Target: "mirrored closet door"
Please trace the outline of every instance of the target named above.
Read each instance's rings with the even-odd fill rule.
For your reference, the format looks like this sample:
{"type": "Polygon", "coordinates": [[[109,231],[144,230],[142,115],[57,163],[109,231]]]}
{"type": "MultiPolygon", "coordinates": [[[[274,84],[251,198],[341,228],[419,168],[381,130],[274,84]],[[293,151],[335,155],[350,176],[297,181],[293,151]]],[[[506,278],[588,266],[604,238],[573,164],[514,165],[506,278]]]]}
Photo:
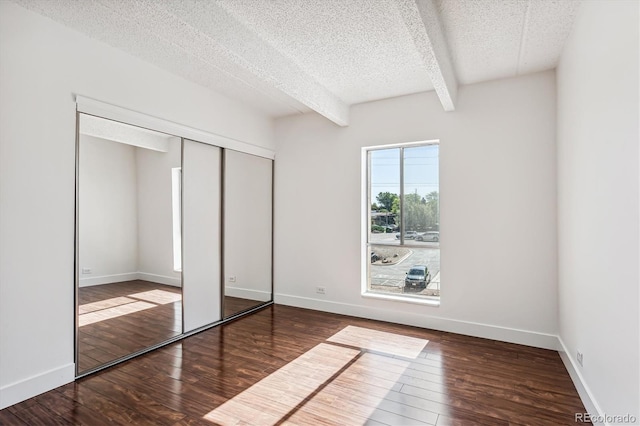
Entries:
{"type": "Polygon", "coordinates": [[[228,149],[223,152],[224,186],[224,271],[225,279],[223,303],[224,317],[227,318],[272,300],[272,202],[273,160],[228,149]]]}
{"type": "Polygon", "coordinates": [[[181,138],[84,114],[79,114],[77,151],[77,235],[76,239],[77,309],[77,375],[81,374],[182,334],[182,252],[181,229],[181,186],[182,148],[181,138]]]}
{"type": "Polygon", "coordinates": [[[157,131],[91,115],[98,101],[85,101],[89,111],[79,108],[76,165],[76,376],[82,376],[250,312],[273,301],[272,243],[273,199],[273,159],[268,151],[246,144],[135,113],[130,114],[109,105],[104,108],[117,117],[127,116],[165,132],[157,131]],[[208,139],[210,143],[190,140],[189,133],[208,139]],[[264,154],[269,158],[242,152],[242,148],[264,154]],[[216,141],[236,147],[240,150],[214,145],[216,141]]]}

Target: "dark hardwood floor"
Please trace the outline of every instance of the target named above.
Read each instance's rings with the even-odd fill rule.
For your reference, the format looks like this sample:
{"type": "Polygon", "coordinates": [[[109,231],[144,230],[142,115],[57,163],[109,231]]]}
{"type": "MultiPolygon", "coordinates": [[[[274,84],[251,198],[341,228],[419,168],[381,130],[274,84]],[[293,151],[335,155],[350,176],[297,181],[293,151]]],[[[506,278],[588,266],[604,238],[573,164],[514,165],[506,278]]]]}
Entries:
{"type": "Polygon", "coordinates": [[[79,322],[80,326],[78,331],[79,371],[85,371],[164,341],[182,333],[182,317],[181,288],[139,280],[79,288],[79,322]]]}
{"type": "Polygon", "coordinates": [[[428,330],[276,305],[222,326],[213,328],[173,344],[0,411],[0,423],[4,425],[105,424],[184,425],[243,425],[250,424],[345,425],[358,424],[381,425],[505,425],[514,424],[549,425],[574,424],[574,414],[585,410],[557,352],[428,330]]]}

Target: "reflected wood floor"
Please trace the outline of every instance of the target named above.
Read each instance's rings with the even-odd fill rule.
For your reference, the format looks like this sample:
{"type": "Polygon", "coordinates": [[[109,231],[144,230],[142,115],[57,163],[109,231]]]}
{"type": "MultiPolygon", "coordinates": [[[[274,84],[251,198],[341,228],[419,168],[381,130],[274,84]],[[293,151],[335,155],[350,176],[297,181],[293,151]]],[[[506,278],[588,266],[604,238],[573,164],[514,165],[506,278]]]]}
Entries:
{"type": "Polygon", "coordinates": [[[79,343],[79,371],[85,371],[161,342],[182,333],[181,288],[139,280],[79,288],[80,324],[78,335],[79,343]]]}
{"type": "Polygon", "coordinates": [[[228,296],[224,296],[224,317],[226,318],[233,315],[244,311],[257,306],[265,302],[236,297],[228,296]]]}
{"type": "Polygon", "coordinates": [[[173,344],[0,411],[0,423],[4,425],[79,424],[212,425],[216,424],[377,425],[494,425],[523,424],[546,425],[574,424],[574,414],[585,410],[557,352],[453,334],[283,306],[274,305],[220,327],[213,328],[173,344]],[[385,339],[384,345],[377,345],[375,339],[385,339]]]}

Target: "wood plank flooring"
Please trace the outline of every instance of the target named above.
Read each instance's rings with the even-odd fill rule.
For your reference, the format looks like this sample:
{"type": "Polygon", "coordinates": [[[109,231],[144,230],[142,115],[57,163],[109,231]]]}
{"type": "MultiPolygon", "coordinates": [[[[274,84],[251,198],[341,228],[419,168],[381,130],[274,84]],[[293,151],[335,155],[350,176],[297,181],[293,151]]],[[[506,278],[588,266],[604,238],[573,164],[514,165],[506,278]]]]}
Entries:
{"type": "Polygon", "coordinates": [[[202,425],[265,425],[269,424],[314,425],[542,425],[574,425],[574,414],[585,410],[557,352],[440,332],[301,309],[275,305],[243,318],[209,330],[0,411],[0,424],[15,425],[87,424],[202,425]],[[395,355],[379,347],[369,350],[357,346],[377,334],[366,330],[391,333],[397,347],[412,347],[419,340],[426,342],[416,357],[395,355]],[[355,326],[358,330],[354,339],[348,339],[355,326]],[[330,341],[335,334],[340,337],[339,342],[330,341]]]}

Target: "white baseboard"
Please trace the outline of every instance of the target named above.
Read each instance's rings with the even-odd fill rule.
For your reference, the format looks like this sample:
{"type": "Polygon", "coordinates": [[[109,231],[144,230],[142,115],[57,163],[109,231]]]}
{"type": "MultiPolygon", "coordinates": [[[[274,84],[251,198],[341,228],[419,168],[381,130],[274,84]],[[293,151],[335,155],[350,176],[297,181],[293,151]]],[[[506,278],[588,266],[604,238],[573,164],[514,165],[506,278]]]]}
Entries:
{"type": "Polygon", "coordinates": [[[176,287],[181,287],[181,278],[177,278],[173,277],[154,274],[143,272],[138,272],[138,277],[137,279],[156,283],[161,284],[168,285],[176,287]]]}
{"type": "Polygon", "coordinates": [[[419,327],[483,338],[554,350],[558,350],[558,340],[556,335],[548,334],[484,324],[423,315],[362,306],[282,294],[275,294],[275,303],[279,304],[334,313],[419,327]]]}
{"type": "Polygon", "coordinates": [[[121,282],[136,280],[143,280],[161,284],[169,285],[177,287],[181,287],[181,279],[179,278],[172,277],[142,272],[131,272],[129,273],[117,274],[83,278],[80,279],[80,287],[84,287],[121,282]]]}
{"type": "MultiPolygon", "coordinates": [[[[558,336],[558,351],[563,362],[569,374],[584,405],[587,413],[604,418],[603,412],[586,383],[572,355],[568,350],[561,337],[558,336]]],[[[597,422],[593,421],[593,424],[601,424],[608,425],[608,423],[597,422]]]]}
{"type": "Polygon", "coordinates": [[[226,286],[224,292],[226,296],[235,297],[264,302],[271,301],[271,293],[263,291],[242,288],[226,286]]]}
{"type": "Polygon", "coordinates": [[[132,272],[128,273],[116,274],[109,275],[90,277],[84,278],[80,278],[79,287],[85,287],[106,284],[135,280],[138,279],[138,272],[132,272]]]}
{"type": "Polygon", "coordinates": [[[71,363],[66,365],[47,371],[15,383],[4,386],[0,389],[0,410],[10,406],[58,387],[74,381],[75,377],[75,364],[71,363]]]}

